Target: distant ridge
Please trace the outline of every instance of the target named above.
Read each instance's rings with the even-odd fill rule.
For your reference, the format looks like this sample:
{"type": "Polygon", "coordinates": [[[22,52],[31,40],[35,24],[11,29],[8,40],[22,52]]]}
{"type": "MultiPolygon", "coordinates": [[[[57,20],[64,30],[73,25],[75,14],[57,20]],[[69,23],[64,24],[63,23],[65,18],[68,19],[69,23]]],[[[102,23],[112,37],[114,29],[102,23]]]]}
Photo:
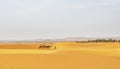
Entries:
{"type": "Polygon", "coordinates": [[[41,39],[27,40],[0,40],[0,43],[31,43],[44,42],[57,42],[70,41],[86,41],[90,40],[103,39],[109,39],[120,40],[120,37],[106,37],[98,38],[94,38],[80,37],[66,37],[68,38],[55,39],[41,39]]]}

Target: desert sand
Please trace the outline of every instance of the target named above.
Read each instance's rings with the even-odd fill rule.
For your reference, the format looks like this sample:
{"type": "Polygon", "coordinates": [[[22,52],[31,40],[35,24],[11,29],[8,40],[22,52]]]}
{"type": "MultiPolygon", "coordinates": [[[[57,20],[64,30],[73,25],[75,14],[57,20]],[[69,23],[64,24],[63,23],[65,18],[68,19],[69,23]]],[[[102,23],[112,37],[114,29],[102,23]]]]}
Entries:
{"type": "Polygon", "coordinates": [[[53,47],[56,47],[56,49],[44,49],[46,50],[39,49],[39,43],[32,43],[20,44],[18,43],[10,45],[11,44],[0,44],[0,69],[120,69],[120,43],[118,42],[113,42],[101,43],[103,42],[97,43],[84,43],[66,42],[60,42],[51,44],[53,47]],[[4,45],[4,49],[3,47],[4,45]],[[9,49],[8,47],[9,45],[9,49]]]}

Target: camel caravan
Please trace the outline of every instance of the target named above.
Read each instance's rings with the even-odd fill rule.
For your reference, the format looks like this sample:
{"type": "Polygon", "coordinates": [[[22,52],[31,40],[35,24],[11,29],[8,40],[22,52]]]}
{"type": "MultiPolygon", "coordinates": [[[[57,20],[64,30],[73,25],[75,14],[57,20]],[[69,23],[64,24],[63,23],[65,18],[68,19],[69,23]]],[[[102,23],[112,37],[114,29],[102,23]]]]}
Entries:
{"type": "Polygon", "coordinates": [[[41,44],[39,47],[39,49],[52,49],[50,50],[54,49],[55,51],[56,47],[57,46],[52,46],[52,44],[41,44]]]}

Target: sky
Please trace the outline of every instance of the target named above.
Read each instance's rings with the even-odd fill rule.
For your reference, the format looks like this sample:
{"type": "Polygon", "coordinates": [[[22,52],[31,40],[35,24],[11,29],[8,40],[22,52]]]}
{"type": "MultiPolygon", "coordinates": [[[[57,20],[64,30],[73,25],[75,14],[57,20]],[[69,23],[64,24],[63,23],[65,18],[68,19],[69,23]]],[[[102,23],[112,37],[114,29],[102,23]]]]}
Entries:
{"type": "Polygon", "coordinates": [[[47,39],[56,38],[75,37],[120,37],[120,0],[0,0],[0,40],[10,40],[15,39],[13,40],[35,39],[47,39]]]}

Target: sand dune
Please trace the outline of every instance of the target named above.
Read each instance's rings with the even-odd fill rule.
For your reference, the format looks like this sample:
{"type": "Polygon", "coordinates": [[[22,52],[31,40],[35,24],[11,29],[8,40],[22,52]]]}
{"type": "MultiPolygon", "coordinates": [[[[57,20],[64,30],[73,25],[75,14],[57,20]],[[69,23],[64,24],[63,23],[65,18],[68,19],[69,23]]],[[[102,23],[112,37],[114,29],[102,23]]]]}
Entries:
{"type": "Polygon", "coordinates": [[[0,54],[51,54],[55,52],[55,50],[31,50],[19,49],[0,49],[0,54]]]}
{"type": "Polygon", "coordinates": [[[53,46],[57,46],[57,49],[55,50],[46,50],[28,49],[0,49],[0,69],[120,69],[120,47],[119,49],[120,43],[78,43],[80,44],[73,43],[69,43],[63,42],[61,43],[57,43],[53,44],[53,46]]]}

